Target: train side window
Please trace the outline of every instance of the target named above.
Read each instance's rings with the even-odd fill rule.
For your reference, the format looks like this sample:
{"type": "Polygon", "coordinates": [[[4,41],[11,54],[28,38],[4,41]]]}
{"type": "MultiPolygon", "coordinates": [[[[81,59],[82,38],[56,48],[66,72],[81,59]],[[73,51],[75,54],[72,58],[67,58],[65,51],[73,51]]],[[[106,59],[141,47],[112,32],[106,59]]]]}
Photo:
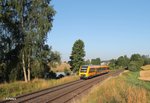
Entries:
{"type": "Polygon", "coordinates": [[[90,74],[91,72],[95,72],[95,68],[90,68],[90,72],[89,70],[90,74]]]}
{"type": "Polygon", "coordinates": [[[98,68],[98,72],[101,72],[102,70],[102,68],[98,68]]]}

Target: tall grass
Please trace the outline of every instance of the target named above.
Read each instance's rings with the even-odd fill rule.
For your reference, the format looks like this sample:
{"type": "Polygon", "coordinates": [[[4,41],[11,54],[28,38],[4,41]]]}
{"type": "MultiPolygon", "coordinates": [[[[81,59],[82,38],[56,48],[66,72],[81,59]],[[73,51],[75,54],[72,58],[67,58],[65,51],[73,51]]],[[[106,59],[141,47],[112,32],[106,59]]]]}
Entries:
{"type": "Polygon", "coordinates": [[[79,77],[77,76],[67,76],[69,77],[65,77],[57,80],[52,79],[54,80],[35,79],[30,82],[26,83],[22,81],[19,81],[11,83],[0,84],[0,98],[1,100],[5,100],[5,98],[7,98],[14,97],[19,95],[28,93],[43,89],[52,87],[62,84],[73,81],[79,79],[79,77]]]}
{"type": "Polygon", "coordinates": [[[75,101],[74,103],[149,103],[150,101],[150,91],[148,89],[150,86],[150,84],[148,88],[145,85],[148,83],[146,82],[145,84],[137,85],[135,84],[141,84],[137,82],[141,82],[136,78],[132,78],[135,77],[139,74],[137,73],[124,73],[124,74],[116,78],[112,78],[108,80],[103,83],[96,86],[92,88],[90,92],[80,100],[75,101]],[[135,83],[132,81],[136,81],[135,83]]]}
{"type": "Polygon", "coordinates": [[[139,72],[130,72],[126,73],[123,73],[123,76],[121,78],[125,80],[125,81],[131,85],[133,85],[147,89],[149,92],[150,90],[150,82],[143,81],[138,79],[139,77],[139,72]]]}

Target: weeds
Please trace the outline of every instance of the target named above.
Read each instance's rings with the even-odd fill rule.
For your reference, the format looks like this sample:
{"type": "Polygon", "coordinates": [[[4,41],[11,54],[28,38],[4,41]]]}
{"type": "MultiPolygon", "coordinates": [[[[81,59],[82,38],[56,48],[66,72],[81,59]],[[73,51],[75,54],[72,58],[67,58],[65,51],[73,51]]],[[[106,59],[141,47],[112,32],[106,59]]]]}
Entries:
{"type": "Polygon", "coordinates": [[[43,89],[52,87],[62,84],[73,81],[79,79],[79,77],[77,76],[67,76],[69,77],[60,78],[62,79],[55,80],[51,79],[53,80],[36,79],[35,79],[30,82],[26,83],[22,81],[19,81],[11,83],[0,84],[0,98],[1,100],[5,100],[5,98],[14,97],[19,95],[28,93],[36,91],[43,89]]]}

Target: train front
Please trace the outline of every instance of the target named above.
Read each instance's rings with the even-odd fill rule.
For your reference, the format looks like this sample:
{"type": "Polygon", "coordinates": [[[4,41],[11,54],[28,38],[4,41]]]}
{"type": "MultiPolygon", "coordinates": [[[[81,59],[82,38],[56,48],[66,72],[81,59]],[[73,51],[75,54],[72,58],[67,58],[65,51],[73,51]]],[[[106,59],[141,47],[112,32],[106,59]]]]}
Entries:
{"type": "Polygon", "coordinates": [[[84,66],[86,65],[80,67],[79,72],[80,79],[87,79],[88,77],[88,72],[87,74],[88,68],[88,66],[84,66]]]}

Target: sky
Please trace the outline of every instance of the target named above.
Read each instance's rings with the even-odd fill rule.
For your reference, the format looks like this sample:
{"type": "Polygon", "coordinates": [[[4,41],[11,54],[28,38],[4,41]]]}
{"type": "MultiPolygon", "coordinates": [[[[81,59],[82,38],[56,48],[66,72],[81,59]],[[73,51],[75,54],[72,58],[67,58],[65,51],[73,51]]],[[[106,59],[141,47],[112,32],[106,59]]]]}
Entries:
{"type": "Polygon", "coordinates": [[[54,49],[52,50],[60,52],[62,59],[62,61],[66,61],[70,60],[69,57],[71,53],[74,42],[79,39],[83,40],[85,46],[85,50],[86,54],[85,59],[90,59],[99,58],[102,60],[109,60],[113,58],[115,59],[122,55],[126,55],[129,57],[135,53],[150,55],[150,0],[52,0],[51,3],[56,11],[57,12],[54,18],[52,30],[48,34],[47,44],[49,44],[54,49]]]}

